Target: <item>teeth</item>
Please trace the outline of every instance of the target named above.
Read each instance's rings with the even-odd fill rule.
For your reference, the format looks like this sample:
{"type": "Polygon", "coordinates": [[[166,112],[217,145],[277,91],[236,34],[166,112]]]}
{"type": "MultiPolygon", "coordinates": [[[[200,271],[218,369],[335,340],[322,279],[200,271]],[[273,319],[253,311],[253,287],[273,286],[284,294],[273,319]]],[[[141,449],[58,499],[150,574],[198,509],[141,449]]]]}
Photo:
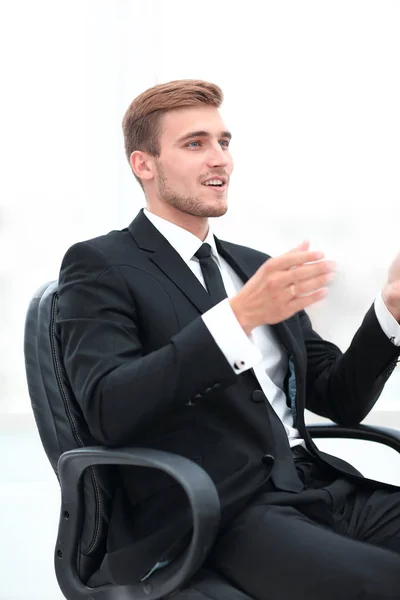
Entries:
{"type": "Polygon", "coordinates": [[[218,180],[210,180],[206,182],[205,181],[204,185],[222,185],[223,183],[222,181],[218,180]]]}

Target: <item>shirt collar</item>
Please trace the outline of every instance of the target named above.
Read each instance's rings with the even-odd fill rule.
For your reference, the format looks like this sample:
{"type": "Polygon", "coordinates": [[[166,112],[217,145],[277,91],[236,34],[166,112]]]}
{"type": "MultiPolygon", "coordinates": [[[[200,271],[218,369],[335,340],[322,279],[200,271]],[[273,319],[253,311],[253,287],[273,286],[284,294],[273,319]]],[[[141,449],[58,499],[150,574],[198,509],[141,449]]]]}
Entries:
{"type": "Polygon", "coordinates": [[[208,243],[211,247],[212,254],[220,265],[219,257],[216,246],[215,239],[210,226],[206,238],[203,242],[195,235],[183,228],[159,216],[152,213],[146,208],[143,209],[145,215],[178,253],[187,265],[204,242],[208,243]]]}

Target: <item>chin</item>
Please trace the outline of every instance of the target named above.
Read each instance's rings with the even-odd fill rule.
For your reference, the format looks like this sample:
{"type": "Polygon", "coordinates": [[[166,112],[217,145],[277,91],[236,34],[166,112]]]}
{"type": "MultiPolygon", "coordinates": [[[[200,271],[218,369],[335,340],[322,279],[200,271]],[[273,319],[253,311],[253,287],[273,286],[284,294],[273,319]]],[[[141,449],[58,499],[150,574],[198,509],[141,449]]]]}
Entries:
{"type": "Polygon", "coordinates": [[[213,213],[213,214],[209,216],[217,216],[217,217],[225,215],[228,209],[226,202],[223,206],[217,207],[212,211],[213,213]]]}
{"type": "Polygon", "coordinates": [[[180,211],[184,213],[192,215],[192,216],[205,218],[218,217],[225,215],[228,209],[228,204],[226,198],[215,199],[211,202],[210,199],[206,199],[198,197],[197,198],[189,197],[191,198],[180,199],[177,202],[175,198],[171,202],[171,198],[168,199],[170,204],[180,211]]]}
{"type": "Polygon", "coordinates": [[[205,217],[219,217],[225,215],[228,209],[227,201],[223,200],[223,201],[211,203],[209,201],[202,203],[194,208],[193,212],[196,216],[205,217]]]}

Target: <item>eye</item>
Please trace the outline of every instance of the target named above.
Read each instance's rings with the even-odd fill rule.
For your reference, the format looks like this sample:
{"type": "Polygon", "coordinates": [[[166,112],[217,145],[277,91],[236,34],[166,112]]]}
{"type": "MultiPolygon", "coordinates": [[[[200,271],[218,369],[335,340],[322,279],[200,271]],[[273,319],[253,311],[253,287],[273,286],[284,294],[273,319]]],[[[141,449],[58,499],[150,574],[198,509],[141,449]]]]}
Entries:
{"type": "Polygon", "coordinates": [[[220,144],[226,147],[229,147],[230,143],[230,141],[228,140],[220,140],[220,144]]]}
{"type": "Polygon", "coordinates": [[[200,141],[192,141],[188,143],[187,142],[186,147],[195,147],[197,146],[193,146],[191,145],[196,144],[200,145],[200,141]]]}

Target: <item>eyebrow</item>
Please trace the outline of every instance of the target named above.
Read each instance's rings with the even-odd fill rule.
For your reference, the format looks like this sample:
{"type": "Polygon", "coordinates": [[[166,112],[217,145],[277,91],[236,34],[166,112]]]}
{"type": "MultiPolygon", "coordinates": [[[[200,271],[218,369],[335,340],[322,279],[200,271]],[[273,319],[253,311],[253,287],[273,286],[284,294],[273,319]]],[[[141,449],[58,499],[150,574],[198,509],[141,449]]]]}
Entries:
{"type": "MultiPolygon", "coordinates": [[[[211,137],[211,136],[210,132],[203,130],[198,130],[200,131],[196,131],[190,132],[181,137],[177,140],[177,144],[188,140],[195,137],[211,137]]],[[[220,135],[220,137],[231,139],[232,138],[232,134],[228,131],[222,131],[220,135]]]]}

